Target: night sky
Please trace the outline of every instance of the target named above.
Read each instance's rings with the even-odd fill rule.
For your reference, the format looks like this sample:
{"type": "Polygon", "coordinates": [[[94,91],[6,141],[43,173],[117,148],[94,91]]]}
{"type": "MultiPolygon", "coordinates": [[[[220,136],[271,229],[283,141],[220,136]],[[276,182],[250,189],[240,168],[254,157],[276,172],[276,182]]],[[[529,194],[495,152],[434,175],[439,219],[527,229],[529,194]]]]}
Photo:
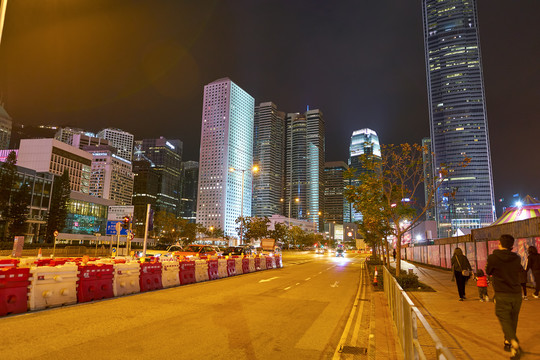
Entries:
{"type": "MultiPolygon", "coordinates": [[[[273,101],[284,112],[304,112],[307,106],[322,109],[326,122],[326,161],[346,160],[351,131],[367,127],[376,131],[382,143],[420,142],[429,132],[422,22],[420,0],[339,1],[299,0],[258,0],[198,1],[162,0],[9,0],[0,52],[0,96],[6,110],[16,122],[31,125],[46,124],[65,125],[97,131],[105,127],[117,127],[133,133],[137,139],[163,136],[184,141],[184,160],[198,160],[203,85],[222,77],[228,77],[253,96],[257,102],[273,101]]],[[[540,134],[540,32],[537,22],[540,0],[479,0],[479,18],[496,199],[516,194],[539,196],[540,158],[538,146],[540,134]]]]}

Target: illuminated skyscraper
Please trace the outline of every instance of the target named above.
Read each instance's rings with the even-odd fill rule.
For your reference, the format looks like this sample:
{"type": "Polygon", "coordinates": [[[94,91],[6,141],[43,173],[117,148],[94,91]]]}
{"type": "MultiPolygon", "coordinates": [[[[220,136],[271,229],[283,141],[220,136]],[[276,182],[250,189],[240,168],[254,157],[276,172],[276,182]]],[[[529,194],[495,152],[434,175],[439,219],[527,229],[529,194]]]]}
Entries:
{"type": "MultiPolygon", "coordinates": [[[[378,136],[375,131],[365,128],[353,132],[351,137],[349,157],[349,167],[355,169],[355,173],[357,176],[366,170],[362,164],[362,155],[371,156],[375,159],[381,159],[381,150],[378,136]]],[[[344,222],[352,222],[360,220],[362,217],[360,213],[355,210],[351,203],[350,206],[350,219],[345,218],[344,222]]],[[[357,180],[351,179],[352,185],[357,184],[357,180]]]]}
{"type": "Polygon", "coordinates": [[[226,236],[238,237],[235,220],[242,216],[251,216],[253,149],[254,99],[246,92],[228,78],[224,78],[215,81],[205,86],[203,102],[200,153],[196,222],[208,228],[211,226],[223,229],[226,236]]]}
{"type": "Polygon", "coordinates": [[[260,169],[254,178],[253,185],[252,215],[258,217],[270,216],[278,214],[282,214],[282,209],[284,198],[284,159],[285,151],[284,147],[285,139],[285,113],[277,111],[277,106],[271,102],[265,102],[255,107],[254,124],[254,147],[253,151],[254,163],[260,169]]]}
{"type": "Polygon", "coordinates": [[[322,231],[322,213],[324,205],[324,175],[325,153],[325,125],[322,112],[317,109],[307,111],[303,114],[297,113],[288,113],[286,119],[286,140],[285,183],[284,214],[289,217],[316,223],[318,229],[322,231]]]}
{"type": "Polygon", "coordinates": [[[422,0],[428,98],[430,117],[431,142],[434,155],[433,163],[434,173],[438,173],[441,164],[456,164],[463,160],[464,155],[472,160],[467,167],[456,169],[438,190],[435,200],[435,216],[437,223],[439,238],[453,235],[457,229],[471,229],[489,225],[495,220],[495,211],[490,150],[478,29],[476,0],[422,0]]]}
{"type": "Polygon", "coordinates": [[[344,176],[345,171],[348,171],[348,166],[344,161],[325,162],[325,169],[324,173],[325,177],[325,199],[323,215],[325,223],[343,224],[344,218],[349,219],[350,217],[350,207],[344,196],[344,191],[348,181],[344,176]]]}
{"type": "Polygon", "coordinates": [[[97,137],[102,138],[108,140],[110,145],[114,146],[117,150],[117,155],[131,162],[133,153],[134,138],[133,134],[127,132],[120,129],[110,128],[106,128],[97,133],[97,137]]]}

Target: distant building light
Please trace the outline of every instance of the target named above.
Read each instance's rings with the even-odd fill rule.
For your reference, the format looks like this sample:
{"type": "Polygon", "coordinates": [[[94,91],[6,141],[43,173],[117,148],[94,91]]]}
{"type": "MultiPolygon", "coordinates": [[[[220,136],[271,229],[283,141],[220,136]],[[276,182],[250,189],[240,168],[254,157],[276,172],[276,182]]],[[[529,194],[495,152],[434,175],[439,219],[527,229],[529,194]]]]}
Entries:
{"type": "Polygon", "coordinates": [[[175,150],[175,145],[174,147],[171,143],[167,141],[166,144],[167,146],[173,150],[175,150]]]}

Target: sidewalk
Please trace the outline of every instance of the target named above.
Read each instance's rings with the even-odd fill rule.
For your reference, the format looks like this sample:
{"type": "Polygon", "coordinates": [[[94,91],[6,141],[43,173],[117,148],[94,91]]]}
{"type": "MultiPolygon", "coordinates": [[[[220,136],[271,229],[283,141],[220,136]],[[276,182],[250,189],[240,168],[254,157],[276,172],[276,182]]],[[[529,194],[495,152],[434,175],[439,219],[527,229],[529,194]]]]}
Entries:
{"type": "MultiPolygon", "coordinates": [[[[509,359],[509,353],[503,351],[503,336],[501,328],[495,315],[493,302],[480,302],[475,281],[469,281],[466,288],[467,299],[462,302],[458,301],[457,286],[451,279],[450,271],[431,268],[418,264],[412,264],[402,260],[402,269],[413,269],[414,273],[418,275],[420,281],[432,287],[437,292],[407,292],[410,297],[440,338],[444,346],[448,347],[457,359],[509,359]]],[[[530,290],[529,299],[522,304],[518,326],[518,336],[520,340],[520,344],[524,351],[523,359],[540,359],[540,299],[534,299],[530,290]]],[[[419,336],[421,344],[428,350],[425,355],[429,354],[429,348],[433,346],[427,336],[423,336],[419,324],[419,336]]],[[[488,291],[491,299],[494,293],[491,285],[488,291]]]]}

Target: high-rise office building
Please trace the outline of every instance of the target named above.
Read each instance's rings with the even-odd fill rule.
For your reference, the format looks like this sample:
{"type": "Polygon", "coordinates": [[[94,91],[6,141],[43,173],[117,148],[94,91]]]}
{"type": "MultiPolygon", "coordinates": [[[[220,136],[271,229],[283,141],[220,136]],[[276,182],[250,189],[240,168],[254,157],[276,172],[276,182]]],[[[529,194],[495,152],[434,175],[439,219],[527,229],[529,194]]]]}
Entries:
{"type": "Polygon", "coordinates": [[[182,179],[181,216],[191,222],[195,222],[196,218],[197,199],[198,187],[198,183],[199,163],[195,161],[186,161],[182,163],[182,179]]]}
{"type": "MultiPolygon", "coordinates": [[[[364,128],[353,132],[351,139],[349,151],[349,167],[354,169],[355,175],[358,176],[367,170],[362,163],[363,156],[367,156],[376,161],[380,161],[381,157],[381,151],[379,139],[376,132],[368,128],[364,128]]],[[[355,210],[351,203],[349,205],[350,219],[345,218],[345,222],[352,222],[362,220],[362,214],[355,210]]],[[[358,185],[358,180],[350,179],[351,185],[358,185]]]]}
{"type": "Polygon", "coordinates": [[[54,138],[60,141],[81,149],[86,146],[92,146],[109,145],[109,141],[106,139],[97,137],[94,133],[78,128],[63,127],[59,128],[55,134],[54,138]]]}
{"type": "Polygon", "coordinates": [[[458,229],[471,229],[489,225],[495,220],[495,213],[490,149],[478,28],[476,0],[422,0],[428,99],[434,174],[439,172],[441,164],[457,164],[467,157],[471,159],[469,166],[456,168],[438,190],[435,199],[435,213],[439,237],[451,236],[458,229]]]}
{"type": "Polygon", "coordinates": [[[120,129],[110,128],[106,128],[97,133],[97,137],[102,138],[108,140],[110,145],[114,146],[117,150],[117,155],[129,161],[132,161],[133,148],[134,142],[134,138],[133,134],[127,132],[120,129]]]}
{"type": "Polygon", "coordinates": [[[9,149],[12,127],[12,119],[0,103],[0,149],[9,149]]]}
{"type": "Polygon", "coordinates": [[[139,157],[148,159],[151,163],[154,169],[159,175],[159,187],[156,202],[155,211],[165,211],[180,216],[181,180],[181,171],[183,142],[177,139],[168,139],[161,137],[157,139],[143,139],[141,145],[140,149],[142,153],[139,157]]]}
{"type": "Polygon", "coordinates": [[[91,172],[89,194],[96,197],[113,200],[116,206],[132,205],[133,183],[132,163],[116,155],[116,148],[107,145],[95,146],[83,146],[83,150],[89,152],[93,157],[91,168],[91,172]]]}
{"type": "Polygon", "coordinates": [[[347,171],[349,167],[344,161],[335,161],[333,162],[326,162],[324,172],[324,181],[325,185],[324,190],[324,196],[325,200],[324,205],[323,218],[325,223],[343,224],[344,218],[350,218],[350,209],[344,195],[344,191],[348,181],[344,176],[345,171],[347,171]]]}
{"type": "Polygon", "coordinates": [[[253,146],[254,98],[228,78],[222,78],[206,85],[204,89],[200,151],[198,190],[196,222],[201,224],[207,228],[211,226],[223,229],[226,236],[237,237],[236,226],[236,220],[241,216],[251,216],[253,146]]]}
{"type": "Polygon", "coordinates": [[[317,109],[307,111],[303,114],[297,113],[288,113],[286,119],[286,141],[285,181],[284,212],[287,217],[315,222],[317,229],[322,230],[322,213],[324,205],[324,172],[325,150],[325,124],[322,112],[317,109]]]}
{"type": "Polygon", "coordinates": [[[151,162],[147,160],[135,160],[132,165],[133,165],[134,180],[132,202],[134,209],[134,226],[135,232],[138,237],[144,236],[147,209],[147,205],[151,204],[151,211],[155,211],[156,207],[156,202],[158,194],[160,176],[151,162]]]}
{"type": "Polygon", "coordinates": [[[253,181],[252,215],[258,217],[270,217],[276,214],[282,214],[282,210],[284,199],[284,159],[285,153],[284,149],[285,135],[285,113],[277,110],[277,106],[271,102],[265,102],[255,107],[254,124],[254,135],[253,162],[259,169],[253,181]]]}

